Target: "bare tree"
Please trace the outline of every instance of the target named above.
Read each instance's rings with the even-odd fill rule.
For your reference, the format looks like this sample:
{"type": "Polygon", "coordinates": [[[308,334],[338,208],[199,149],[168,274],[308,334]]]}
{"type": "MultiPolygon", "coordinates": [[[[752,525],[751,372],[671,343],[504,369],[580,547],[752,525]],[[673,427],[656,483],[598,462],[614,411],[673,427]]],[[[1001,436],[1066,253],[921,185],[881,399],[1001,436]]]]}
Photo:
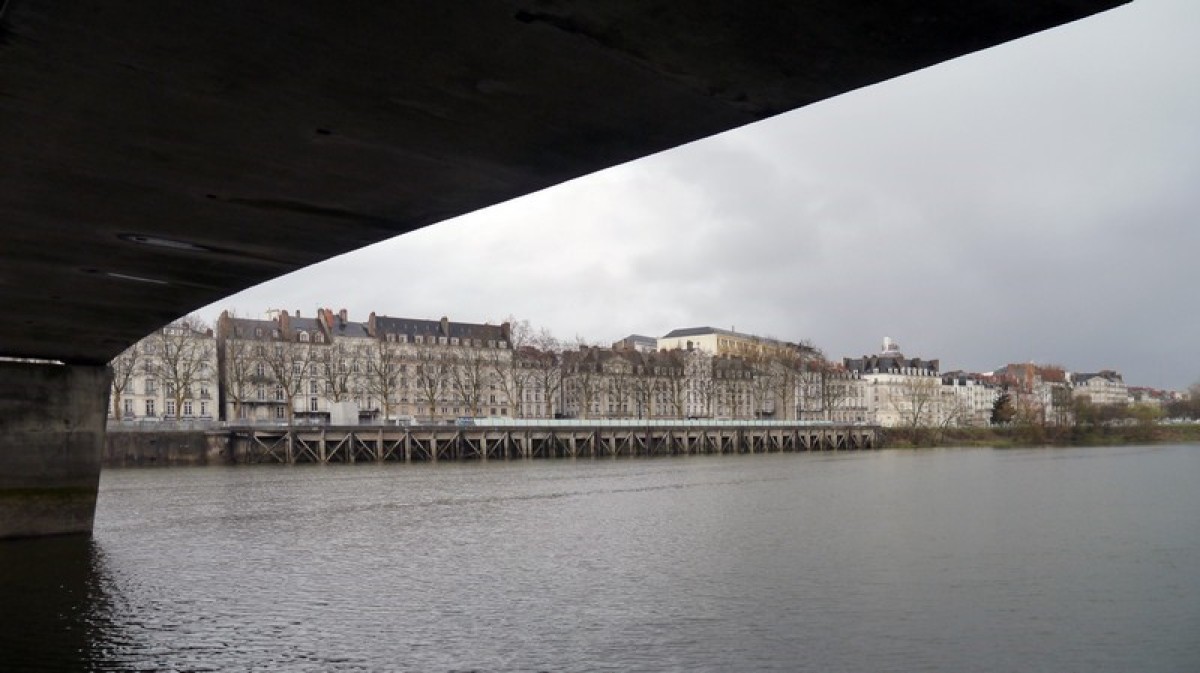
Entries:
{"type": "Polygon", "coordinates": [[[543,418],[553,418],[559,393],[563,389],[565,360],[563,344],[545,328],[530,338],[530,346],[517,355],[522,358],[522,363],[531,370],[531,384],[543,398],[544,409],[540,412],[543,418]]]}
{"type": "Polygon", "coordinates": [[[261,343],[253,343],[236,335],[221,338],[218,352],[221,369],[223,373],[223,389],[228,401],[233,404],[233,415],[235,419],[243,418],[244,403],[252,399],[258,387],[266,384],[269,380],[265,370],[265,362],[259,355],[265,353],[265,346],[261,343]]]}
{"type": "Polygon", "coordinates": [[[815,415],[823,420],[833,420],[834,412],[843,407],[846,401],[853,396],[855,383],[854,375],[841,365],[818,356],[806,361],[800,376],[800,387],[803,391],[798,405],[804,413],[815,415]]]}
{"type": "Polygon", "coordinates": [[[595,349],[580,340],[576,350],[564,353],[564,365],[563,384],[575,401],[579,419],[588,418],[596,404],[602,390],[603,379],[599,361],[595,353],[595,349]]]}
{"type": "MultiPolygon", "coordinates": [[[[363,388],[364,392],[379,403],[383,422],[389,421],[391,408],[395,404],[396,396],[399,387],[401,350],[397,344],[378,337],[362,352],[364,369],[363,388]]],[[[346,381],[348,391],[351,381],[348,377],[346,381]]],[[[348,368],[353,372],[353,367],[348,368]]]]}
{"type": "Polygon", "coordinates": [[[775,351],[772,355],[767,378],[775,401],[775,417],[784,420],[792,420],[798,417],[799,402],[797,395],[804,374],[812,361],[820,357],[819,351],[807,345],[798,345],[775,351]]]}
{"type": "MultiPolygon", "coordinates": [[[[629,417],[629,404],[633,391],[635,379],[635,368],[639,366],[627,359],[623,353],[607,352],[606,362],[597,362],[600,366],[600,377],[602,382],[603,390],[609,408],[608,415],[618,417],[629,417]]],[[[596,351],[598,357],[604,351],[596,351]]]]}
{"type": "Polygon", "coordinates": [[[464,405],[468,415],[479,416],[485,387],[489,378],[489,361],[478,348],[462,346],[457,348],[448,365],[449,380],[455,393],[464,405]]]}
{"type": "Polygon", "coordinates": [[[128,348],[110,362],[109,366],[113,374],[112,389],[113,404],[112,409],[112,417],[118,420],[122,415],[122,394],[129,389],[135,374],[143,369],[143,360],[141,347],[139,343],[135,343],[128,348]]]}
{"type": "Polygon", "coordinates": [[[509,339],[508,348],[493,349],[488,353],[488,357],[491,379],[507,402],[507,407],[515,417],[524,417],[524,398],[534,379],[534,368],[529,365],[528,352],[532,347],[532,328],[527,320],[517,321],[511,317],[507,321],[509,325],[509,339]]]}
{"type": "Polygon", "coordinates": [[[779,364],[774,354],[763,351],[746,357],[745,361],[747,366],[748,382],[747,388],[750,394],[750,417],[758,417],[766,414],[767,403],[775,386],[774,380],[778,373],[779,364]]]}
{"type": "Polygon", "coordinates": [[[939,441],[944,439],[948,428],[965,426],[969,424],[973,414],[973,410],[969,402],[960,395],[949,389],[942,388],[942,412],[937,422],[939,441]]]}
{"type": "Polygon", "coordinates": [[[224,419],[227,413],[226,402],[233,405],[233,419],[241,419],[244,415],[244,404],[253,399],[257,389],[269,382],[264,364],[265,347],[261,339],[250,341],[250,335],[243,333],[236,314],[228,310],[223,312],[218,321],[216,333],[217,358],[219,377],[220,416],[224,419]]]}
{"type": "Polygon", "coordinates": [[[714,359],[713,371],[715,384],[715,397],[719,411],[725,412],[730,418],[739,419],[747,417],[747,410],[752,396],[750,392],[751,371],[745,360],[739,357],[722,356],[714,359]]]}
{"type": "Polygon", "coordinates": [[[689,387],[689,372],[686,351],[675,350],[675,351],[655,353],[649,360],[653,362],[654,369],[653,390],[654,394],[662,393],[664,396],[672,418],[683,419],[686,415],[687,398],[689,387]]]}
{"type": "Polygon", "coordinates": [[[358,376],[356,372],[355,362],[361,358],[368,361],[364,353],[358,353],[355,348],[343,340],[335,339],[332,344],[322,349],[321,361],[316,364],[314,375],[322,383],[325,394],[335,403],[342,402],[354,396],[360,386],[356,380],[358,376]]]}
{"type": "Polygon", "coordinates": [[[147,375],[155,377],[162,382],[173,404],[175,419],[182,417],[184,401],[194,397],[194,386],[202,382],[208,382],[212,374],[209,364],[215,360],[214,341],[203,322],[192,316],[174,322],[155,333],[150,340],[154,356],[145,358],[147,375]]]}
{"type": "Polygon", "coordinates": [[[286,419],[289,426],[294,423],[295,409],[294,402],[296,397],[304,393],[304,384],[309,379],[314,363],[314,352],[311,343],[292,341],[290,335],[284,333],[275,341],[269,344],[262,359],[271,379],[286,402],[286,419]]]}
{"type": "Polygon", "coordinates": [[[424,347],[417,351],[415,357],[415,366],[413,374],[414,384],[428,411],[429,418],[431,422],[437,417],[437,405],[442,399],[448,388],[448,364],[442,352],[429,347],[424,347]]]}
{"type": "Polygon", "coordinates": [[[894,387],[890,403],[899,416],[903,426],[914,430],[932,425],[937,418],[940,398],[941,380],[935,377],[907,377],[894,387]]]}
{"type": "Polygon", "coordinates": [[[701,410],[700,415],[712,418],[715,414],[715,405],[718,394],[718,385],[714,373],[714,358],[710,355],[697,350],[686,355],[686,370],[685,375],[689,388],[701,410]]]}

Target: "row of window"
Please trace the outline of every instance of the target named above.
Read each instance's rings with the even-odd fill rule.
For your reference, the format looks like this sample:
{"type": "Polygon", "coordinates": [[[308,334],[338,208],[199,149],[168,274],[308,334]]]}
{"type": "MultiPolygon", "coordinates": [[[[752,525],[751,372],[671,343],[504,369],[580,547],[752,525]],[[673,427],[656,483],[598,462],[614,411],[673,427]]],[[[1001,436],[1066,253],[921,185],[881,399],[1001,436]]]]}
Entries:
{"type": "MultiPolygon", "coordinates": [[[[128,417],[135,417],[135,400],[126,398],[123,402],[123,416],[128,417]]],[[[157,402],[153,399],[146,399],[144,403],[145,416],[152,417],[157,415],[157,402]]],[[[189,417],[195,416],[196,406],[191,400],[182,402],[182,416],[189,417]]],[[[177,408],[174,400],[167,400],[164,405],[164,416],[175,417],[177,408]]],[[[209,402],[201,401],[198,407],[200,417],[210,417],[209,402]]]]}

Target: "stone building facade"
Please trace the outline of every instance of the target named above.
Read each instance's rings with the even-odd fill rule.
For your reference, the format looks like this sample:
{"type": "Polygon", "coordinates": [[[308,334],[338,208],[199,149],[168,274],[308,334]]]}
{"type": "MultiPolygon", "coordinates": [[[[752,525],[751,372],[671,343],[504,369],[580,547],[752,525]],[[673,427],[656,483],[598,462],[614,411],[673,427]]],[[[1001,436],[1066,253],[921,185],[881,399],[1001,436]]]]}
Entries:
{"type": "Polygon", "coordinates": [[[214,336],[211,330],[202,328],[194,321],[180,320],[164,327],[130,347],[110,363],[113,374],[109,414],[111,420],[125,422],[170,421],[214,421],[219,414],[218,399],[219,378],[214,336]]]}

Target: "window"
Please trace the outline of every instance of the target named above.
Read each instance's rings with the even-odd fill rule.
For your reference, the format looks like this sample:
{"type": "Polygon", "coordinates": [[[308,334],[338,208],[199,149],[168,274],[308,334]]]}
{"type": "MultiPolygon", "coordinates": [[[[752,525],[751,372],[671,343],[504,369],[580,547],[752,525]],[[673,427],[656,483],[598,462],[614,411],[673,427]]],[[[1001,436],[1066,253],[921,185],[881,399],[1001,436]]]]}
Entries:
{"type": "Polygon", "coordinates": [[[210,395],[209,388],[205,385],[201,385],[200,390],[199,397],[204,400],[210,399],[210,395]]]}
{"type": "Polygon", "coordinates": [[[274,415],[275,419],[285,419],[285,411],[284,407],[280,406],[275,408],[274,415]]]}
{"type": "Polygon", "coordinates": [[[209,414],[208,406],[207,402],[202,401],[200,405],[200,413],[202,417],[207,417],[211,414],[209,414]]]}
{"type": "Polygon", "coordinates": [[[316,333],[314,339],[316,343],[324,343],[325,339],[323,334],[321,333],[316,333]]]}
{"type": "Polygon", "coordinates": [[[284,391],[282,387],[278,385],[275,388],[275,399],[279,401],[284,400],[284,391]]]}
{"type": "Polygon", "coordinates": [[[318,411],[318,397],[311,397],[310,400],[309,410],[313,412],[318,411]]]}
{"type": "Polygon", "coordinates": [[[165,406],[165,412],[167,416],[174,416],[176,413],[176,406],[174,400],[167,400],[165,406]]]}
{"type": "Polygon", "coordinates": [[[149,399],[145,401],[145,416],[155,416],[155,400],[149,399]]]}
{"type": "Polygon", "coordinates": [[[310,335],[305,331],[299,331],[299,341],[306,343],[310,341],[310,335]]]}
{"type": "Polygon", "coordinates": [[[190,401],[185,401],[183,405],[183,415],[188,416],[193,416],[193,403],[190,401]]]}
{"type": "Polygon", "coordinates": [[[145,394],[150,395],[157,394],[157,382],[153,379],[147,379],[145,382],[145,394]]]}
{"type": "Polygon", "coordinates": [[[125,399],[123,402],[123,408],[124,416],[130,417],[134,415],[134,401],[131,399],[125,399]]]}
{"type": "Polygon", "coordinates": [[[265,389],[262,385],[257,388],[256,395],[257,399],[264,402],[266,398],[265,389]]]}
{"type": "Polygon", "coordinates": [[[455,345],[456,346],[460,344],[460,340],[456,337],[451,337],[450,340],[451,345],[455,345]]]}

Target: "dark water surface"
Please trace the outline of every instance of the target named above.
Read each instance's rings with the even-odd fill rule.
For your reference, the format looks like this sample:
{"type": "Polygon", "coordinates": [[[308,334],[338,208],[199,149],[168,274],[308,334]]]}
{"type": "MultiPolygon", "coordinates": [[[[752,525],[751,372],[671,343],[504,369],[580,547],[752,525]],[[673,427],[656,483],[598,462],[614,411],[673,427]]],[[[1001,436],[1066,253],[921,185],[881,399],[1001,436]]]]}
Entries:
{"type": "Polygon", "coordinates": [[[241,671],[1200,671],[1200,445],[1042,450],[960,450],[473,464],[112,470],[104,472],[94,538],[0,543],[0,670],[241,671]]]}

